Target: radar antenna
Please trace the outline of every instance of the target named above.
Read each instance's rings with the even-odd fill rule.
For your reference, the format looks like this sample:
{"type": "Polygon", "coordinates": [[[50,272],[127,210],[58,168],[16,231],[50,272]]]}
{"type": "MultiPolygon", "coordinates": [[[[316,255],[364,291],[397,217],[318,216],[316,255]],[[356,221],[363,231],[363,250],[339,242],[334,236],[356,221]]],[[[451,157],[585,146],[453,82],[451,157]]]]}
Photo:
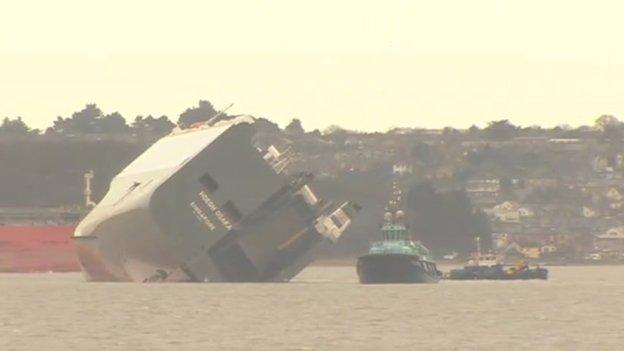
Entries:
{"type": "Polygon", "coordinates": [[[234,103],[230,103],[226,108],[220,111],[207,121],[206,124],[207,125],[211,126],[215,122],[216,122],[219,117],[220,117],[228,110],[234,105],[234,103]]]}

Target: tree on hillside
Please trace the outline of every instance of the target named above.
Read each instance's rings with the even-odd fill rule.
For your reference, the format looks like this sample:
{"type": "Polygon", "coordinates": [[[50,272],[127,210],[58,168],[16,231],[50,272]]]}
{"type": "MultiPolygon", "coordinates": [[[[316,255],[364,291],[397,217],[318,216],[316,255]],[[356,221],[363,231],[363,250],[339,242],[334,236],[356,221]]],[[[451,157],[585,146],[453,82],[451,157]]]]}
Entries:
{"type": "Polygon", "coordinates": [[[600,138],[603,142],[614,143],[619,144],[622,140],[624,136],[624,124],[615,117],[611,115],[603,115],[596,119],[594,125],[594,129],[600,132],[600,138]]]}
{"type": "Polygon", "coordinates": [[[416,141],[412,146],[410,151],[410,155],[416,160],[414,161],[421,163],[425,165],[430,165],[434,163],[437,158],[435,154],[430,145],[424,142],[420,141],[416,141]]]}
{"type": "Polygon", "coordinates": [[[479,236],[487,249],[491,243],[491,228],[486,215],[479,211],[475,210],[470,200],[464,191],[437,192],[430,182],[426,181],[415,185],[407,193],[408,214],[416,239],[420,240],[431,249],[440,253],[445,252],[456,251],[465,253],[474,250],[473,241],[475,236],[479,236]]]}
{"type": "Polygon", "coordinates": [[[296,118],[292,119],[290,123],[284,129],[285,133],[292,135],[301,135],[305,134],[305,131],[300,120],[296,118]]]}
{"type": "Polygon", "coordinates": [[[457,145],[461,140],[461,132],[458,130],[454,128],[450,127],[447,127],[443,128],[441,136],[444,143],[444,144],[451,145],[457,145]]]}
{"type": "Polygon", "coordinates": [[[546,135],[545,131],[541,126],[537,125],[533,125],[526,127],[522,128],[518,128],[518,132],[523,136],[528,137],[538,137],[546,135]]]}
{"type": "Polygon", "coordinates": [[[187,128],[195,123],[200,122],[208,121],[218,113],[210,102],[206,100],[200,100],[198,106],[198,107],[189,108],[183,112],[180,116],[178,120],[178,125],[182,128],[187,128]]]}
{"type": "Polygon", "coordinates": [[[506,120],[502,120],[489,122],[487,127],[483,129],[483,135],[485,139],[496,140],[502,141],[503,140],[507,140],[517,136],[519,131],[519,127],[515,126],[505,119],[506,120]]]}
{"type": "Polygon", "coordinates": [[[580,126],[573,129],[567,129],[563,128],[557,138],[572,139],[578,139],[587,138],[591,135],[593,135],[597,132],[592,127],[586,126],[580,126]]]}
{"type": "Polygon", "coordinates": [[[314,130],[308,133],[308,135],[316,138],[320,138],[322,135],[322,134],[319,129],[314,129],[314,130]]]}
{"type": "Polygon", "coordinates": [[[344,145],[347,139],[348,135],[349,132],[345,129],[337,125],[331,125],[322,132],[324,136],[338,145],[344,145]]]}
{"type": "Polygon", "coordinates": [[[323,132],[324,135],[341,134],[347,134],[347,130],[338,125],[330,125],[330,126],[326,128],[323,132]]]}
{"type": "Polygon", "coordinates": [[[148,115],[147,117],[139,116],[136,117],[132,125],[133,132],[139,135],[154,135],[159,136],[167,134],[175,127],[174,123],[170,121],[168,117],[164,115],[158,118],[148,115]]]}
{"type": "Polygon", "coordinates": [[[83,109],[77,112],[73,113],[71,117],[65,118],[58,116],[51,127],[53,131],[62,134],[94,133],[95,133],[95,128],[96,120],[102,116],[102,111],[98,108],[96,104],[87,104],[83,109]]]}
{"type": "Polygon", "coordinates": [[[604,142],[613,143],[620,143],[624,135],[624,127],[620,125],[607,125],[602,131],[600,135],[600,139],[604,142]]]}
{"type": "Polygon", "coordinates": [[[96,104],[87,104],[83,109],[74,113],[68,118],[58,117],[54,122],[52,127],[48,128],[47,133],[70,134],[82,134],[105,133],[109,134],[126,133],[129,131],[129,127],[122,115],[117,112],[112,113],[108,115],[104,115],[101,109],[98,108],[96,104]]]}
{"type": "Polygon", "coordinates": [[[449,126],[442,128],[442,136],[451,136],[460,134],[459,130],[449,126]]]}
{"type": "Polygon", "coordinates": [[[0,135],[22,135],[37,134],[39,130],[33,130],[29,127],[23,121],[21,117],[18,117],[14,119],[10,119],[6,116],[0,126],[0,135]]]}
{"type": "Polygon", "coordinates": [[[468,134],[473,137],[475,137],[479,136],[481,131],[478,126],[477,126],[473,124],[468,130],[468,134]]]}
{"type": "Polygon", "coordinates": [[[615,117],[611,115],[602,115],[596,119],[594,125],[595,130],[604,131],[609,127],[618,127],[622,125],[622,122],[621,122],[615,117]]]}
{"type": "Polygon", "coordinates": [[[260,118],[256,118],[255,123],[255,127],[256,131],[260,133],[273,134],[277,134],[281,131],[278,125],[275,123],[265,118],[261,117],[260,118]]]}
{"type": "Polygon", "coordinates": [[[129,132],[130,128],[127,124],[123,116],[119,112],[115,112],[104,116],[96,120],[96,131],[99,133],[115,134],[118,133],[125,133],[129,132]]]}

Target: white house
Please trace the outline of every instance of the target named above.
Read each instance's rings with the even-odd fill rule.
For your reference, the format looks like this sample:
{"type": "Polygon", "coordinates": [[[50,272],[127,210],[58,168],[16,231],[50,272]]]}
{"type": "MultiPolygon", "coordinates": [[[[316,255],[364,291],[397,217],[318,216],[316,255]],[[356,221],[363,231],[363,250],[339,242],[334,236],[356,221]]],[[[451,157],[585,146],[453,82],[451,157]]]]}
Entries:
{"type": "Polygon", "coordinates": [[[527,207],[522,207],[517,202],[506,201],[498,205],[487,211],[486,211],[492,219],[502,222],[519,222],[521,219],[526,218],[534,217],[535,214],[533,210],[527,207]]]}
{"type": "Polygon", "coordinates": [[[595,240],[594,241],[596,249],[604,251],[624,251],[624,226],[617,226],[619,227],[614,227],[608,230],[603,234],[595,236],[595,240]]]}
{"type": "Polygon", "coordinates": [[[606,192],[605,197],[612,201],[617,202],[623,201],[624,197],[620,191],[616,188],[614,187],[612,187],[606,192]]]}
{"type": "Polygon", "coordinates": [[[393,174],[397,175],[402,176],[413,173],[413,168],[412,166],[405,163],[398,163],[393,165],[393,174]]]}
{"type": "Polygon", "coordinates": [[[600,216],[599,212],[596,210],[592,208],[587,206],[583,206],[582,209],[582,213],[583,217],[588,218],[596,218],[600,216]]]}

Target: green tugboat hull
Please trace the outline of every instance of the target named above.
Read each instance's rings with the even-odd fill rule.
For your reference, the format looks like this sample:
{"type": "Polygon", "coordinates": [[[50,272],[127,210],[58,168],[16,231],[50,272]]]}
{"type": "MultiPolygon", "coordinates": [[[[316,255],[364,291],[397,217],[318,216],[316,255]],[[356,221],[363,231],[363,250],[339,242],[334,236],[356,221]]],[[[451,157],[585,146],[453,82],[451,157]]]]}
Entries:
{"type": "Polygon", "coordinates": [[[365,284],[417,283],[438,283],[440,274],[434,263],[422,260],[417,256],[412,255],[392,254],[381,255],[379,254],[370,254],[358,258],[357,271],[360,283],[365,284]]]}

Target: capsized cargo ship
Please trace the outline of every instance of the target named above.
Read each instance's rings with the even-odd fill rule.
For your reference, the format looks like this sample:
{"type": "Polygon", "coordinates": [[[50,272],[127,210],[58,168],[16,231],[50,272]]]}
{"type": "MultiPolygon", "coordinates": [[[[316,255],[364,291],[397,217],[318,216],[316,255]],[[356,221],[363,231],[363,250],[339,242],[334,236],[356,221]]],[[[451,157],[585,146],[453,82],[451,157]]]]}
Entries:
{"type": "Polygon", "coordinates": [[[241,116],[215,123],[211,121],[182,130],[177,130],[159,140],[118,174],[112,181],[108,192],[102,200],[78,225],[73,238],[81,267],[88,281],[168,282],[173,281],[214,282],[249,282],[288,281],[312,261],[317,250],[338,240],[350,224],[359,207],[351,202],[335,204],[317,197],[308,185],[312,178],[309,174],[286,175],[284,171],[289,159],[271,146],[265,154],[251,144],[255,121],[252,117],[241,116]]]}
{"type": "Polygon", "coordinates": [[[0,272],[5,273],[67,272],[81,271],[79,265],[71,238],[78,220],[83,214],[82,209],[52,208],[0,208],[0,272]]]}

